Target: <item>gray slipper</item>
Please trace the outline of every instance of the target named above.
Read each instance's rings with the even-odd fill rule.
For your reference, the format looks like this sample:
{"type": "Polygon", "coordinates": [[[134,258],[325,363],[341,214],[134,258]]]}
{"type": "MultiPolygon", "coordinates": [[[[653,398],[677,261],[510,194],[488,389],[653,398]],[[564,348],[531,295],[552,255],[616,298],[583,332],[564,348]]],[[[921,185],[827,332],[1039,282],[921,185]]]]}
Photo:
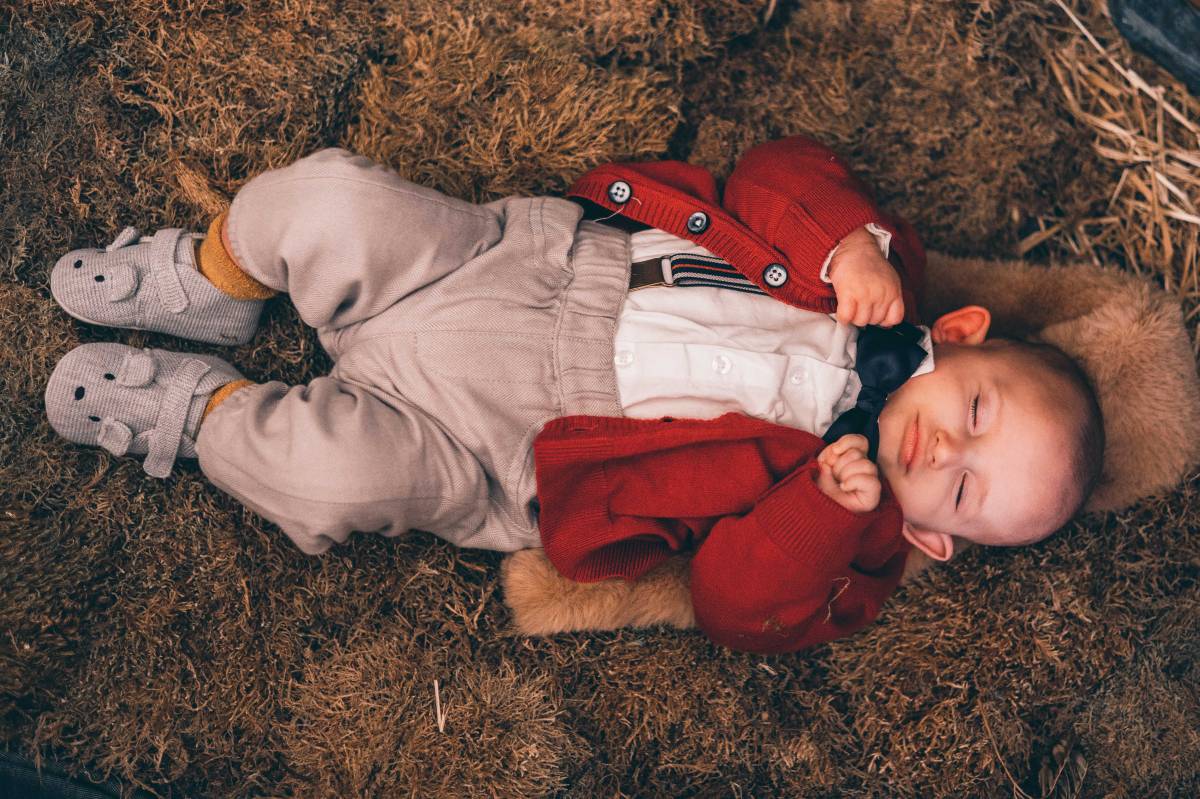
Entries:
{"type": "Polygon", "coordinates": [[[205,236],[178,229],[162,229],[152,236],[140,237],[136,228],[128,227],[106,249],[80,249],[69,252],[58,261],[51,272],[50,289],[55,300],[70,316],[97,325],[155,331],[203,342],[221,344],[245,344],[254,334],[264,300],[239,300],[221,292],[196,269],[195,241],[205,236]]]}
{"type": "Polygon", "coordinates": [[[243,377],[236,369],[218,357],[138,348],[116,343],[90,343],[71,350],[56,366],[45,391],[46,412],[52,428],[66,439],[76,443],[101,446],[116,455],[145,454],[144,470],[152,476],[166,478],[177,457],[196,457],[194,442],[207,401],[216,388],[243,377]]]}

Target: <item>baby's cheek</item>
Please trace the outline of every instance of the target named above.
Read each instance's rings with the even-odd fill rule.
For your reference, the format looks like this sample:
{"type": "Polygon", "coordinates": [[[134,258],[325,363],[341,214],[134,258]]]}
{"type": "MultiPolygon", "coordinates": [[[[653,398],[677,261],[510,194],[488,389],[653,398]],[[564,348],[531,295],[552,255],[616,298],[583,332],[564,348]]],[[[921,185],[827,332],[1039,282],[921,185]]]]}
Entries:
{"type": "Polygon", "coordinates": [[[900,506],[906,521],[921,526],[929,524],[935,515],[928,486],[924,485],[918,480],[907,480],[902,478],[893,483],[889,483],[894,497],[900,506]]]}

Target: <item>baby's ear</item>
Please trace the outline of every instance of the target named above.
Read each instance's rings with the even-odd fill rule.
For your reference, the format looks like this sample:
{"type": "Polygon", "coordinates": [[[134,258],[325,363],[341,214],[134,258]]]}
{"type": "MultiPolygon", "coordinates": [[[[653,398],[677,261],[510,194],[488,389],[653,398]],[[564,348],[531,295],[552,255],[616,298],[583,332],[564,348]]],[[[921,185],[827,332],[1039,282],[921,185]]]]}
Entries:
{"type": "Polygon", "coordinates": [[[904,521],[901,534],[916,548],[931,558],[938,561],[947,561],[954,555],[954,540],[952,535],[944,533],[930,531],[917,528],[904,521]]]}
{"type": "Polygon", "coordinates": [[[976,305],[969,305],[944,314],[936,320],[931,328],[931,338],[935,344],[952,343],[972,345],[980,344],[985,340],[991,324],[991,314],[986,308],[976,305]]]}

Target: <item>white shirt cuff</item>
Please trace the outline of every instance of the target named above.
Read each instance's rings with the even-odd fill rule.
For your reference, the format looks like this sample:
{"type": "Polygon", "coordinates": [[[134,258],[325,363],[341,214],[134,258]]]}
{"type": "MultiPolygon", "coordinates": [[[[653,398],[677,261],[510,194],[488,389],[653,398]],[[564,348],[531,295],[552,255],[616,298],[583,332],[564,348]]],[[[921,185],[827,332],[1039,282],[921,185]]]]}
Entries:
{"type": "MultiPolygon", "coordinates": [[[[867,230],[874,236],[884,258],[889,256],[892,234],[872,221],[866,225],[867,230]]],[[[820,279],[827,284],[831,283],[828,272],[832,259],[840,245],[840,241],[828,254],[822,266],[820,273],[820,279]]]]}

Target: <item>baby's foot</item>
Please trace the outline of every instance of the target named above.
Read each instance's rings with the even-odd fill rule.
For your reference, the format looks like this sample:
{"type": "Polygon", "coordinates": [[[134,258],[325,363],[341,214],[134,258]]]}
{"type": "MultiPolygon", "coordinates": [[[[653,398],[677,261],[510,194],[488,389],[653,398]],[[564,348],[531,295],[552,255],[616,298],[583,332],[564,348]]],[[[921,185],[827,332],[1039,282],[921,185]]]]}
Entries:
{"type": "Polygon", "coordinates": [[[150,349],[143,350],[117,343],[83,344],[67,354],[56,366],[45,392],[46,412],[51,425],[61,436],[75,443],[101,446],[114,454],[145,454],[144,471],[155,477],[167,477],[177,457],[196,457],[194,444],[207,403],[213,392],[225,384],[244,379],[236,369],[218,357],[150,349]]]}
{"type": "Polygon", "coordinates": [[[128,227],[106,249],[77,249],[60,258],[51,273],[51,291],[56,301],[71,316],[92,324],[160,332],[207,343],[243,344],[253,336],[263,304],[262,299],[237,299],[218,289],[197,270],[196,242],[205,237],[178,229],[162,229],[152,236],[140,237],[136,228],[128,227]]]}

